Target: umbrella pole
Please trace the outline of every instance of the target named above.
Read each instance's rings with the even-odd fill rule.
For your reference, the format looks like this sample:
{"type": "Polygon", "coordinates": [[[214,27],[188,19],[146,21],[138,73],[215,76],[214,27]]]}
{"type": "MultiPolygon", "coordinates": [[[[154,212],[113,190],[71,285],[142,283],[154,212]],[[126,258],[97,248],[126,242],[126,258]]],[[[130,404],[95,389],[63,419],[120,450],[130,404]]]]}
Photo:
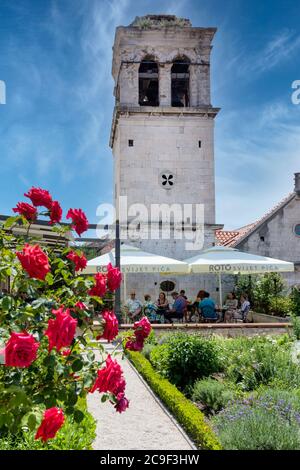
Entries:
{"type": "Polygon", "coordinates": [[[123,280],[124,280],[123,283],[123,294],[124,304],[126,303],[127,297],[127,288],[126,277],[126,273],[123,273],[123,277],[124,275],[123,280]]]}
{"type": "Polygon", "coordinates": [[[219,288],[219,305],[221,309],[222,307],[223,301],[222,286],[222,282],[221,273],[218,274],[219,288]]]}
{"type": "MultiPolygon", "coordinates": [[[[115,267],[120,269],[121,271],[121,260],[120,249],[121,245],[120,240],[120,229],[119,220],[116,220],[116,224],[115,243],[115,267]]],[[[119,324],[121,323],[121,287],[119,287],[115,292],[115,314],[118,320],[119,324]]]]}

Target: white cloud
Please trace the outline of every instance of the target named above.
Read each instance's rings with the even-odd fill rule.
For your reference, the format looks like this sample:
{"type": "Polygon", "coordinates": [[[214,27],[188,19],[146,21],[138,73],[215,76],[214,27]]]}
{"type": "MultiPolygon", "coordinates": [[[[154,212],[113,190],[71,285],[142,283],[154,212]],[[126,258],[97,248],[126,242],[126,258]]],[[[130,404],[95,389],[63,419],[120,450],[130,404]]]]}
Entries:
{"type": "Polygon", "coordinates": [[[217,222],[221,223],[226,221],[226,228],[236,228],[255,221],[293,190],[293,173],[300,170],[300,122],[299,118],[300,108],[279,101],[272,103],[266,104],[258,116],[256,107],[243,111],[239,109],[229,115],[224,116],[224,121],[219,122],[217,128],[216,162],[217,172],[216,184],[217,190],[217,222]],[[231,129],[235,129],[234,134],[231,129]]]}
{"type": "Polygon", "coordinates": [[[266,43],[266,45],[252,54],[244,50],[243,60],[239,59],[238,66],[239,73],[242,75],[250,75],[251,77],[255,74],[260,74],[275,67],[280,64],[282,64],[289,59],[296,53],[300,46],[300,35],[296,34],[295,31],[287,30],[282,30],[275,36],[266,43]]]}

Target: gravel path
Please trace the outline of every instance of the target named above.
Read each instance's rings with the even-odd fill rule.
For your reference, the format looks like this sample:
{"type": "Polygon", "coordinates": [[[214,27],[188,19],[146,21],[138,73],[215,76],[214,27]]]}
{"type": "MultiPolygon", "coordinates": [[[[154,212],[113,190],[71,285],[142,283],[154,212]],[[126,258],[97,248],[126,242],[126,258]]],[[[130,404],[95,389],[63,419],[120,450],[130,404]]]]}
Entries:
{"type": "Polygon", "coordinates": [[[178,425],[160,404],[149,389],[141,379],[127,359],[122,360],[120,355],[117,361],[121,363],[127,383],[126,391],[126,395],[130,402],[129,408],[123,413],[117,413],[114,408],[109,402],[101,403],[99,394],[97,392],[88,395],[88,406],[89,410],[97,421],[97,435],[93,446],[95,450],[186,450],[193,449],[193,445],[180,429],[178,425]]]}

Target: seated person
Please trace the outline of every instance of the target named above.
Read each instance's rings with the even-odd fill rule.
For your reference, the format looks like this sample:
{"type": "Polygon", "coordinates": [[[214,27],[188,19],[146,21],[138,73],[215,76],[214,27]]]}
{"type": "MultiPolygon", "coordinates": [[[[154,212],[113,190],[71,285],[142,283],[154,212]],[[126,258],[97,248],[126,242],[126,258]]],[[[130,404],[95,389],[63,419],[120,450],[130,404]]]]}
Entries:
{"type": "Polygon", "coordinates": [[[172,308],[167,311],[165,315],[165,319],[169,321],[171,323],[173,323],[172,317],[173,318],[183,319],[185,310],[186,308],[186,300],[176,292],[172,292],[172,298],[174,299],[174,303],[172,308]]]}
{"type": "Polygon", "coordinates": [[[241,315],[243,322],[247,322],[247,317],[251,307],[250,303],[246,294],[242,294],[240,299],[241,307],[239,311],[241,315]]]}
{"type": "Polygon", "coordinates": [[[180,294],[179,295],[185,299],[186,303],[186,308],[184,312],[184,318],[185,322],[188,322],[190,319],[189,308],[189,302],[187,296],[185,294],[185,290],[181,289],[183,290],[180,290],[180,294]]]}
{"type": "Polygon", "coordinates": [[[207,292],[205,292],[204,298],[199,304],[199,308],[204,319],[207,320],[216,320],[219,318],[218,317],[214,300],[210,298],[210,294],[207,292]]]}
{"type": "Polygon", "coordinates": [[[161,322],[163,323],[165,314],[169,309],[169,303],[164,292],[160,292],[159,297],[156,303],[157,310],[156,311],[157,315],[160,315],[161,322]]]}
{"type": "Polygon", "coordinates": [[[197,295],[195,301],[189,305],[190,315],[190,321],[197,321],[197,319],[199,319],[200,312],[199,311],[199,303],[203,300],[205,293],[205,291],[204,290],[200,290],[197,295]]]}
{"type": "Polygon", "coordinates": [[[236,312],[238,305],[238,301],[236,298],[235,294],[233,292],[229,292],[231,293],[228,293],[226,301],[224,306],[225,310],[224,317],[224,321],[227,322],[231,321],[234,317],[234,315],[236,312]]]}
{"type": "Polygon", "coordinates": [[[160,321],[160,315],[157,314],[157,308],[155,304],[151,301],[151,296],[149,295],[145,295],[144,298],[145,300],[143,306],[143,311],[144,315],[146,315],[150,322],[151,323],[159,323],[160,321]]]}
{"type": "Polygon", "coordinates": [[[142,311],[142,303],[137,298],[136,300],[136,295],[135,291],[131,291],[130,296],[125,305],[125,308],[130,319],[134,321],[138,320],[140,318],[142,311]]]}
{"type": "Polygon", "coordinates": [[[185,299],[186,300],[187,300],[187,296],[185,294],[185,290],[180,290],[180,294],[179,295],[185,299]]]}

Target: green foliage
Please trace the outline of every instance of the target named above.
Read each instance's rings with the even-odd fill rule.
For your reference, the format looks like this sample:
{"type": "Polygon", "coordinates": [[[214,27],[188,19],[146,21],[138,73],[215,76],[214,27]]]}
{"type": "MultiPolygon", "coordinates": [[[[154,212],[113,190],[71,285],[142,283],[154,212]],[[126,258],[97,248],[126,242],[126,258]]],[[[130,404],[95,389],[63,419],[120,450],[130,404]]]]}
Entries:
{"type": "Polygon", "coordinates": [[[224,383],[214,379],[208,378],[209,379],[198,380],[194,385],[192,395],[192,401],[201,403],[205,408],[205,412],[208,414],[213,414],[218,412],[225,407],[230,400],[233,399],[233,392],[227,388],[227,387],[224,383]]]}
{"type": "Polygon", "coordinates": [[[155,345],[150,343],[151,344],[145,344],[143,350],[142,349],[142,353],[149,361],[150,359],[150,357],[151,353],[156,346],[155,345]]]}
{"type": "Polygon", "coordinates": [[[169,358],[170,352],[168,343],[164,343],[153,348],[150,354],[150,361],[151,363],[154,367],[162,376],[167,377],[168,377],[169,365],[169,358]]]}
{"type": "Polygon", "coordinates": [[[165,379],[160,376],[153,368],[149,362],[142,354],[136,352],[126,351],[129,357],[135,367],[148,383],[152,389],[159,397],[200,449],[220,450],[221,447],[215,435],[205,420],[204,416],[196,406],[191,402],[173,385],[165,379]]]}
{"type": "Polygon", "coordinates": [[[145,346],[146,345],[150,344],[155,346],[156,345],[158,344],[158,341],[154,331],[152,330],[151,329],[150,335],[146,338],[145,342],[145,346]]]}
{"type": "Polygon", "coordinates": [[[277,273],[267,273],[263,275],[248,276],[250,275],[239,275],[237,278],[236,287],[235,289],[238,296],[244,293],[248,295],[250,301],[253,308],[258,311],[267,314],[276,312],[284,317],[292,307],[292,304],[288,300],[284,301],[284,296],[286,288],[286,285],[281,275],[277,273]]]}
{"type": "Polygon", "coordinates": [[[157,28],[161,29],[171,27],[184,27],[188,24],[184,18],[175,18],[171,20],[173,21],[167,20],[163,20],[162,18],[158,24],[155,20],[154,20],[148,17],[136,17],[132,25],[133,26],[140,29],[149,29],[153,28],[157,29],[157,28]]]}
{"type": "Polygon", "coordinates": [[[269,306],[269,310],[272,314],[276,316],[280,316],[284,317],[289,316],[292,312],[294,307],[293,305],[293,301],[291,298],[287,297],[273,297],[270,299],[269,306]]]}
{"type": "Polygon", "coordinates": [[[226,379],[235,384],[242,390],[247,391],[254,390],[261,385],[275,385],[287,389],[300,386],[300,370],[297,364],[291,363],[291,342],[287,334],[283,338],[263,336],[250,338],[242,337],[233,339],[221,340],[220,343],[221,352],[220,359],[224,365],[226,379]]]}
{"type": "Polygon", "coordinates": [[[293,287],[291,292],[290,297],[292,301],[292,313],[296,316],[300,316],[300,289],[297,287],[293,287]]]}
{"type": "Polygon", "coordinates": [[[291,320],[293,328],[293,336],[297,339],[295,340],[300,340],[300,317],[295,315],[292,315],[291,318],[291,320]]]}
{"type": "Polygon", "coordinates": [[[298,450],[300,446],[299,419],[300,419],[300,405],[299,398],[292,396],[289,393],[275,390],[263,392],[259,397],[251,396],[246,399],[231,404],[212,419],[213,425],[224,448],[232,450],[298,450]]]}
{"type": "Polygon", "coordinates": [[[195,380],[209,375],[220,370],[221,366],[218,357],[218,351],[213,340],[194,335],[190,335],[185,333],[179,333],[169,336],[167,342],[153,349],[150,355],[151,362],[157,370],[174,384],[182,389],[188,388],[194,384],[195,380]]]}
{"type": "Polygon", "coordinates": [[[146,339],[144,345],[144,349],[143,347],[142,354],[148,359],[150,359],[150,355],[152,351],[158,344],[157,338],[153,330],[152,330],[150,334],[146,339]]]}
{"type": "Polygon", "coordinates": [[[281,275],[277,273],[267,273],[262,276],[259,276],[253,290],[254,301],[256,305],[259,305],[264,311],[268,312],[270,307],[270,303],[271,299],[275,297],[279,297],[283,292],[286,286],[284,281],[281,275]]]}
{"type": "Polygon", "coordinates": [[[258,276],[256,275],[242,275],[240,274],[236,276],[235,289],[235,293],[239,299],[242,294],[246,293],[252,305],[254,300],[253,297],[253,290],[258,280],[258,276]]]}

